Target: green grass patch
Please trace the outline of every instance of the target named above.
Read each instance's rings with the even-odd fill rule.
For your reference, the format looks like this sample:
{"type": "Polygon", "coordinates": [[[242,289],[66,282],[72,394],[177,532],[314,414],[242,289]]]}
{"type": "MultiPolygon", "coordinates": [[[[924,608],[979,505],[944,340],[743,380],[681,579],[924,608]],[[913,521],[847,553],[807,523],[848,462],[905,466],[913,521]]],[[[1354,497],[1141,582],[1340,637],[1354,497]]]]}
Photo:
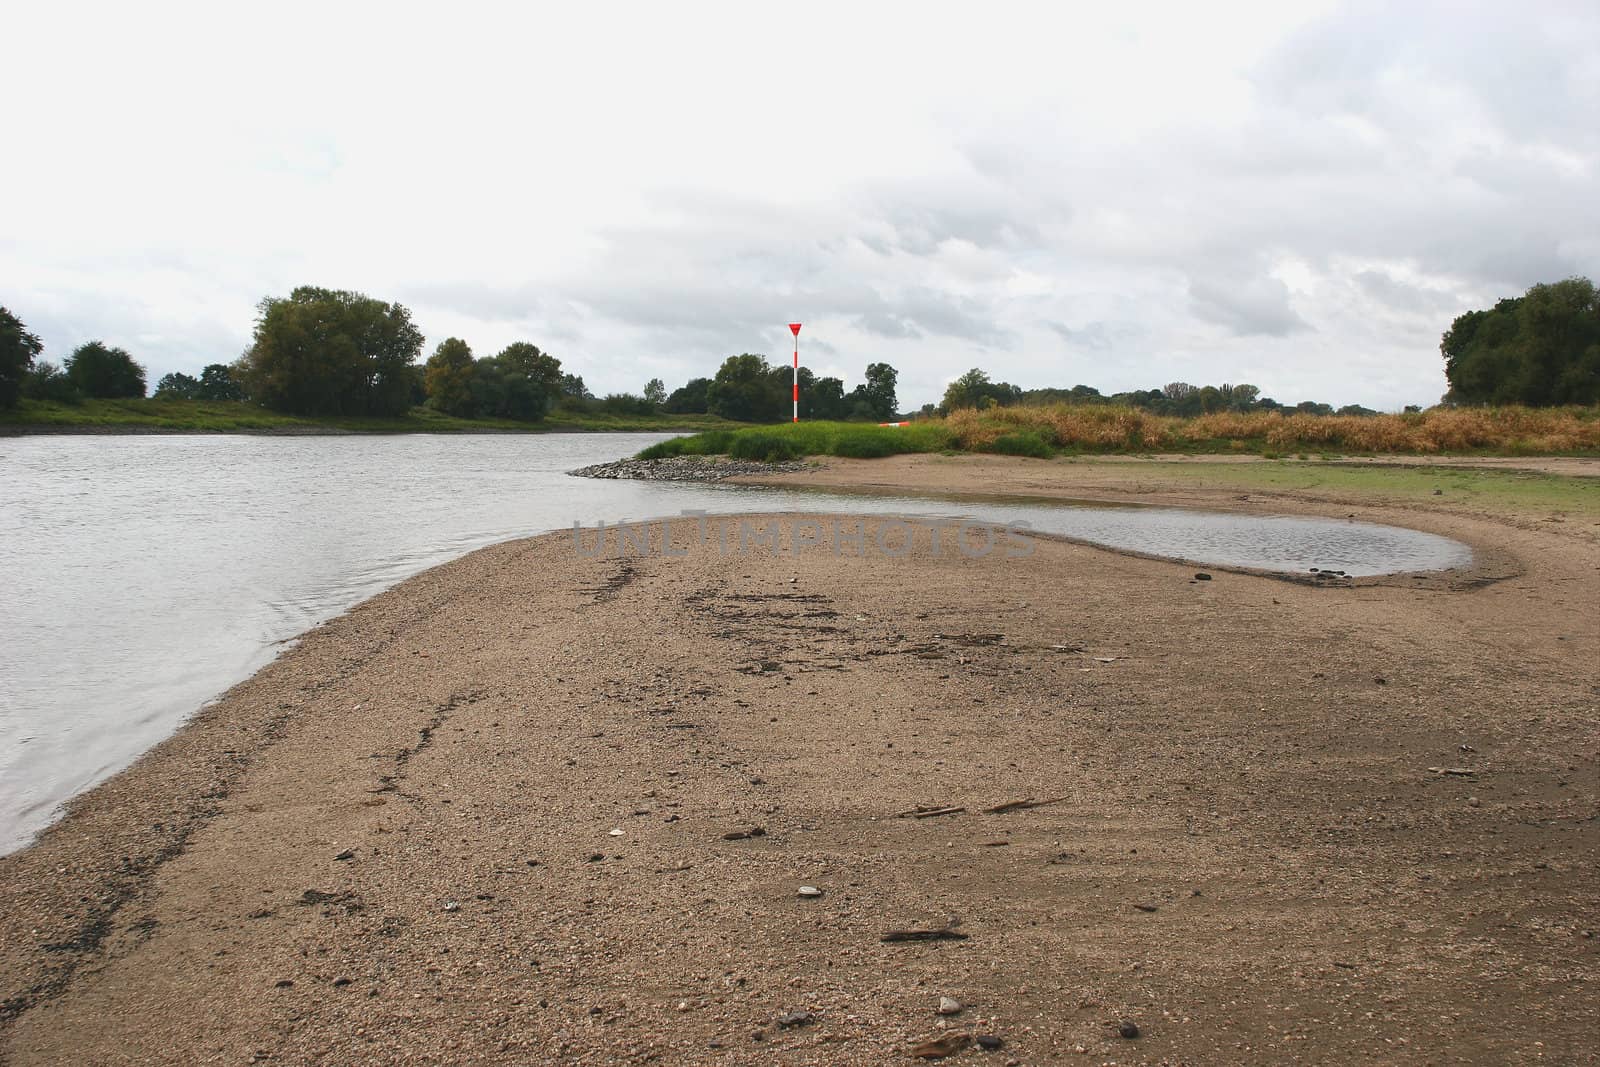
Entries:
{"type": "MultiPolygon", "coordinates": [[[[1359,502],[1396,502],[1426,510],[1434,507],[1523,516],[1561,514],[1576,519],[1600,520],[1600,478],[1560,475],[1510,469],[1470,468],[1282,460],[1275,462],[1166,462],[1159,460],[1121,460],[1105,464],[1107,470],[1125,474],[1133,466],[1153,482],[1235,490],[1285,491],[1359,502]]],[[[1092,465],[1091,457],[1076,462],[1092,465]]]]}
{"type": "Polygon", "coordinates": [[[791,458],[826,455],[856,458],[877,458],[901,453],[936,452],[951,448],[951,438],[941,422],[931,420],[902,427],[885,427],[868,424],[818,421],[712,431],[665,441],[641,451],[638,458],[655,459],[681,455],[730,455],[743,458],[791,458]]]}
{"type": "Polygon", "coordinates": [[[530,432],[590,431],[597,432],[667,432],[737,425],[713,416],[644,415],[640,416],[558,411],[539,423],[499,419],[462,419],[419,406],[402,417],[329,416],[309,417],[286,415],[245,403],[145,399],[91,400],[68,404],[24,400],[15,408],[0,412],[0,427],[53,432],[313,433],[318,431],[395,433],[530,432]]]}
{"type": "Polygon", "coordinates": [[[997,438],[988,446],[987,451],[1007,455],[1046,459],[1051,457],[1054,453],[1052,446],[1037,432],[1022,432],[1003,435],[997,438]]]}

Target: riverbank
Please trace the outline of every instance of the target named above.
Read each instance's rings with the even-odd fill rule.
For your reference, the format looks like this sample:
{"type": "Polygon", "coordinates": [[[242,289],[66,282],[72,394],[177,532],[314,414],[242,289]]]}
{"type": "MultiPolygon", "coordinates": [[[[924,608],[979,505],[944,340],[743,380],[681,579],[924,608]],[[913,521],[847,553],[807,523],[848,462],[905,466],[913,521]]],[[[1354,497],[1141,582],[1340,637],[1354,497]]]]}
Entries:
{"type": "Polygon", "coordinates": [[[962,1002],[946,1032],[1003,1039],[1002,1052],[958,1051],[967,1062],[1103,1062],[1578,1060],[1590,1054],[1600,970],[1600,754],[1594,743],[1600,643],[1595,525],[1492,501],[1289,488],[1262,502],[1235,486],[1129,466],[927,456],[777,477],[811,484],[981,487],[985,493],[1070,494],[1407,522],[1514,560],[1498,580],[1467,587],[1413,582],[1323,588],[1222,571],[1198,582],[1191,567],[1040,539],[1027,559],[934,554],[926,528],[902,559],[819,545],[798,556],[721,554],[687,522],[673,527],[684,556],[584,559],[565,533],[495,546],[420,575],[321,627],[128,771],[87,795],[31,849],[0,861],[1,1058],[13,1063],[253,1061],[907,1063],[914,1043],[940,1034],[940,996],[962,1002]],[[907,928],[939,940],[884,941],[907,928]]]}
{"type": "Polygon", "coordinates": [[[245,403],[140,398],[119,400],[87,400],[73,405],[24,400],[17,408],[0,411],[0,436],[51,434],[121,434],[202,433],[280,435],[311,435],[386,433],[697,432],[740,425],[709,415],[617,415],[598,412],[557,411],[542,421],[532,423],[503,419],[456,418],[424,407],[414,407],[403,417],[305,417],[288,415],[245,403]]]}

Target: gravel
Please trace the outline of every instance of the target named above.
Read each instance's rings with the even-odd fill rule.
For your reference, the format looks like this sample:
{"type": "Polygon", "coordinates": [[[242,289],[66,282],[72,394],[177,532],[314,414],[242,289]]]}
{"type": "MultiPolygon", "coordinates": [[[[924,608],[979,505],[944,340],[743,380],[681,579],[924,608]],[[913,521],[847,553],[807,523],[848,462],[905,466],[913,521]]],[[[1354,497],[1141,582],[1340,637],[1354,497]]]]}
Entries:
{"type": "Polygon", "coordinates": [[[567,472],[570,476],[606,479],[627,479],[657,481],[714,482],[737,476],[800,472],[809,469],[811,465],[802,461],[768,462],[752,460],[737,460],[721,456],[680,456],[653,460],[626,459],[588,466],[567,472]]]}

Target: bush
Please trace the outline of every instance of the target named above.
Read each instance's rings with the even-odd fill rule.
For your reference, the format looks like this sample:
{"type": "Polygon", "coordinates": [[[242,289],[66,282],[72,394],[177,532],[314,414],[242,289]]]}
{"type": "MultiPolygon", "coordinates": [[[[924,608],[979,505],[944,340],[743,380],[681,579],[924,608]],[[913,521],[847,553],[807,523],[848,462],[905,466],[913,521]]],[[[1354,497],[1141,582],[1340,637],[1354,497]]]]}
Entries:
{"type": "Polygon", "coordinates": [[[990,451],[1001,454],[1046,459],[1053,455],[1051,447],[1037,432],[1023,432],[1003,435],[995,439],[989,447],[990,451]]]}
{"type": "Polygon", "coordinates": [[[846,429],[839,434],[833,448],[833,454],[849,458],[880,458],[896,454],[902,450],[894,437],[898,430],[882,428],[846,429]]]}
{"type": "Polygon", "coordinates": [[[795,443],[787,438],[773,433],[747,432],[735,435],[727,453],[737,459],[777,462],[798,459],[802,453],[795,443]]]}

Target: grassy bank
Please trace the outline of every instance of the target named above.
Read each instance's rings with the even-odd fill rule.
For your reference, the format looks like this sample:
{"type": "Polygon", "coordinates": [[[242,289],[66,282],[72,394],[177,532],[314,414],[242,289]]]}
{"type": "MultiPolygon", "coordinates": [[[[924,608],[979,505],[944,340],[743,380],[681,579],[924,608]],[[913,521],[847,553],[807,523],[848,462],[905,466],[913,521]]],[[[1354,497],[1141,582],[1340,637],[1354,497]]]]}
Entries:
{"type": "Polygon", "coordinates": [[[234,433],[296,433],[343,432],[414,433],[601,431],[665,432],[710,430],[735,425],[715,416],[699,415],[623,416],[597,413],[558,411],[542,422],[530,423],[499,419],[460,419],[418,406],[402,417],[302,417],[283,414],[245,403],[147,399],[93,400],[71,405],[24,400],[16,409],[0,411],[0,432],[126,433],[151,432],[234,433]]]}
{"type": "Polygon", "coordinates": [[[1380,503],[1400,504],[1422,510],[1468,508],[1506,517],[1548,516],[1559,512],[1570,517],[1600,521],[1600,479],[1511,469],[1469,468],[1283,460],[1262,462],[1230,462],[1138,460],[1098,460],[1087,458],[1071,464],[1076,480],[1089,481],[1101,476],[1118,479],[1132,477],[1166,488],[1221,489],[1242,492],[1284,493],[1363,504],[1380,503]]]}
{"type": "Polygon", "coordinates": [[[686,454],[727,454],[750,459],[788,459],[810,454],[865,458],[917,452],[968,451],[1047,458],[1063,454],[1149,453],[1231,453],[1306,457],[1339,454],[1411,454],[1600,455],[1600,408],[1527,409],[1439,409],[1399,415],[1329,416],[1267,412],[1213,414],[1191,418],[1166,417],[1122,407],[1053,405],[957,411],[947,417],[920,420],[903,427],[821,422],[717,430],[661,443],[640,454],[643,459],[686,454]]]}

